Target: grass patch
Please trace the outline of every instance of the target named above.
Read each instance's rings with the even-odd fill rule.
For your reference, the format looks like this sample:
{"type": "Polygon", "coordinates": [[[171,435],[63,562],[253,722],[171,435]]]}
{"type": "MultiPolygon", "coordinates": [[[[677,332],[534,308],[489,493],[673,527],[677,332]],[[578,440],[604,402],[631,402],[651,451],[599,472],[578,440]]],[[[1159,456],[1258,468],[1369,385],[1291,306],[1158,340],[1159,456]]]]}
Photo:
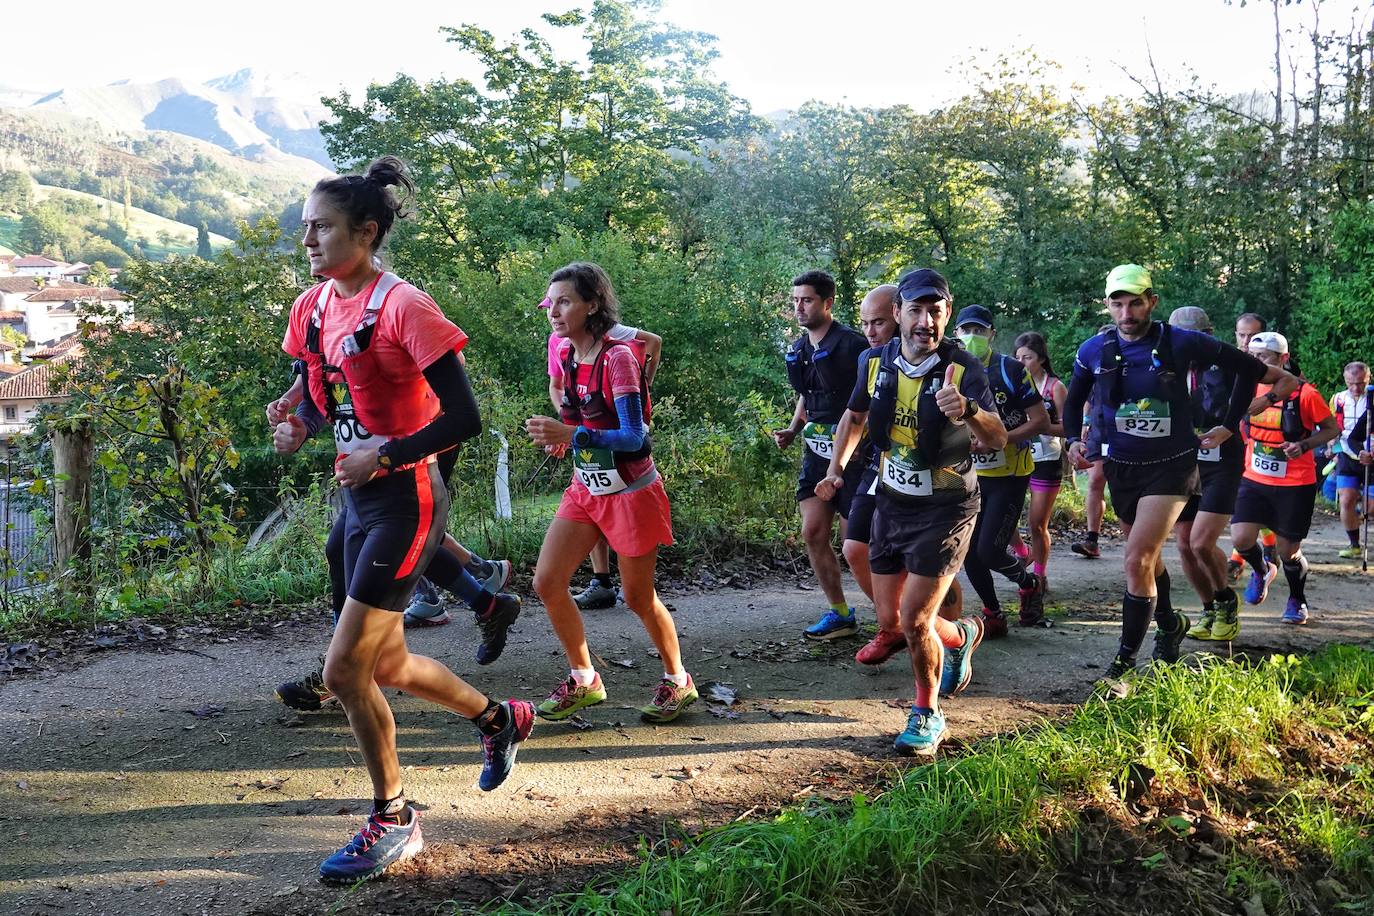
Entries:
{"type": "Polygon", "coordinates": [[[1253,666],[1211,659],[1196,670],[1175,666],[1140,678],[1132,695],[1121,701],[1090,701],[1066,721],[983,743],[967,755],[907,770],[876,799],[857,794],[849,804],[816,803],[786,810],[773,819],[732,824],[642,851],[639,868],[534,909],[508,909],[521,913],[728,914],[1000,911],[1035,888],[1053,913],[1059,900],[1072,912],[1206,912],[1256,898],[1274,913],[1306,911],[1323,880],[1325,911],[1362,906],[1374,896],[1374,777],[1367,700],[1374,692],[1374,653],[1344,646],[1305,659],[1279,658],[1253,666]],[[1225,834],[1208,884],[1199,884],[1185,838],[1204,824],[1198,806],[1225,834]],[[1276,848],[1301,852],[1291,861],[1250,840],[1263,836],[1276,848]],[[1146,898],[1120,890],[1149,884],[1146,898]]]}

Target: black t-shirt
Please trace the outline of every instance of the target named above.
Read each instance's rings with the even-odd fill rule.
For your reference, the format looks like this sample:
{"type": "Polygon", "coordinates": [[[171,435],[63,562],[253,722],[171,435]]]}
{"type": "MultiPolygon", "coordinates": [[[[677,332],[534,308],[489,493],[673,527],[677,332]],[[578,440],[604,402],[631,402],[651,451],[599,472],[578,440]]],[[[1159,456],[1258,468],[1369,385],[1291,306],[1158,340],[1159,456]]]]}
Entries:
{"type": "Polygon", "coordinates": [[[809,333],[804,333],[793,345],[791,352],[795,353],[801,372],[802,384],[793,386],[804,399],[807,420],[811,422],[837,424],[845,409],[847,397],[854,387],[857,374],[859,357],[868,347],[866,339],[859,333],[838,321],[834,321],[818,346],[812,346],[809,333]]]}

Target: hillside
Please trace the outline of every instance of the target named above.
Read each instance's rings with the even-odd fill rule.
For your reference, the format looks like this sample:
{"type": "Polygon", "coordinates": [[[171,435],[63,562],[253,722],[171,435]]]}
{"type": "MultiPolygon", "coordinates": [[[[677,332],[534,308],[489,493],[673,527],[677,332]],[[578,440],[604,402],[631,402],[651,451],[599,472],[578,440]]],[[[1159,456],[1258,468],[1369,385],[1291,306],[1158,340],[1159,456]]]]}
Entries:
{"type": "Polygon", "coordinates": [[[233,154],[209,142],[166,131],[119,131],[92,119],[33,108],[0,108],[0,169],[24,172],[40,184],[82,192],[122,203],[127,190],[131,205],[190,227],[206,221],[212,231],[225,236],[234,234],[234,221],[268,214],[275,216],[302,199],[312,184],[330,172],[318,163],[268,147],[250,156],[233,154]]]}
{"type": "MultiPolygon", "coordinates": [[[[147,211],[131,205],[129,212],[129,237],[147,242],[141,246],[150,257],[156,258],[165,253],[187,254],[196,251],[197,228],[147,211]]],[[[55,197],[82,200],[95,205],[106,216],[122,218],[122,204],[99,196],[69,189],[38,185],[35,192],[35,200],[42,201],[55,197]]],[[[212,232],[209,237],[213,247],[218,248],[232,244],[232,239],[212,232]]]]}

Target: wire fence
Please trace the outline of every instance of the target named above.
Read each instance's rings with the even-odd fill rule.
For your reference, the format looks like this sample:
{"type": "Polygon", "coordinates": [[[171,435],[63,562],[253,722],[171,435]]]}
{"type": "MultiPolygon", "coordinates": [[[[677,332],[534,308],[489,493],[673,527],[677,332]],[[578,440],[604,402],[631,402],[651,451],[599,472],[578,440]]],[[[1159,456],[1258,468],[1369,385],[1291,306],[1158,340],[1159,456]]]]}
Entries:
{"type": "Polygon", "coordinates": [[[35,494],[29,485],[12,482],[23,478],[25,468],[8,455],[5,459],[5,477],[0,486],[0,523],[3,527],[3,534],[0,538],[0,555],[5,561],[4,592],[8,594],[33,587],[39,573],[49,573],[55,561],[51,527],[47,522],[52,516],[54,507],[51,487],[44,495],[35,494]]]}

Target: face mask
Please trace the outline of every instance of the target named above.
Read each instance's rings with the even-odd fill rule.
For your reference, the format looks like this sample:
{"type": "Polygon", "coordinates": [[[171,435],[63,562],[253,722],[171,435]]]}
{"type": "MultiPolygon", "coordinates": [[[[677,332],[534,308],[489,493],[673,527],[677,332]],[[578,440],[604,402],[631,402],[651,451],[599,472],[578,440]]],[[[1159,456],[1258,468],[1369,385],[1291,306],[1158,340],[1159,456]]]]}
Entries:
{"type": "Polygon", "coordinates": [[[959,334],[958,338],[964,346],[965,350],[979,360],[985,359],[991,352],[991,345],[989,339],[979,334],[968,333],[970,334],[959,334]]]}

